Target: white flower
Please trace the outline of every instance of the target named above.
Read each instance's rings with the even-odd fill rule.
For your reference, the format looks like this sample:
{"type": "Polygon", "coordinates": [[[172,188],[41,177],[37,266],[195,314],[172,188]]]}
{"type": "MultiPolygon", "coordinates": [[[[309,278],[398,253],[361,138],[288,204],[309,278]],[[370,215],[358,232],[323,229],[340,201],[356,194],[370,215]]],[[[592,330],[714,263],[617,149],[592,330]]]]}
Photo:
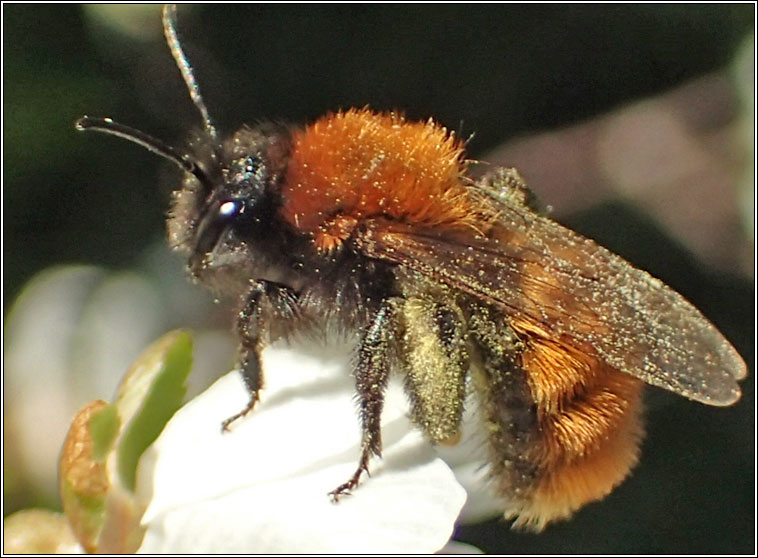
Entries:
{"type": "Polygon", "coordinates": [[[248,396],[238,372],[228,374],[178,411],[140,463],[138,497],[149,505],[141,523],[148,529],[139,552],[204,553],[427,553],[440,550],[450,538],[466,496],[452,472],[407,418],[407,401],[399,384],[390,382],[382,418],[383,458],[371,460],[371,477],[364,475],[358,489],[334,504],[327,494],[350,477],[357,466],[360,450],[360,432],[350,367],[350,347],[330,345],[328,349],[303,342],[292,348],[280,342],[264,351],[265,386],[261,401],[252,413],[232,425],[231,432],[221,433],[220,423],[246,405],[248,396]]]}

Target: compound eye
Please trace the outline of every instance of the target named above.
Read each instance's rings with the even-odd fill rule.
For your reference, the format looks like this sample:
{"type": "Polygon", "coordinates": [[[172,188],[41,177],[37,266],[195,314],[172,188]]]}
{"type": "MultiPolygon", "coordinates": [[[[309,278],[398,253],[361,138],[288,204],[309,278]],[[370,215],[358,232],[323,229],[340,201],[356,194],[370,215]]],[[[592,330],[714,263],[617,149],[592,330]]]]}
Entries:
{"type": "Polygon", "coordinates": [[[224,233],[229,227],[234,225],[235,221],[244,214],[246,205],[244,199],[230,199],[217,202],[208,212],[200,222],[198,227],[195,253],[192,259],[192,265],[199,264],[205,254],[211,252],[219,241],[224,233]]]}
{"type": "Polygon", "coordinates": [[[222,221],[226,222],[230,219],[242,214],[244,211],[245,206],[242,200],[228,200],[220,203],[218,210],[218,216],[222,221]]]}

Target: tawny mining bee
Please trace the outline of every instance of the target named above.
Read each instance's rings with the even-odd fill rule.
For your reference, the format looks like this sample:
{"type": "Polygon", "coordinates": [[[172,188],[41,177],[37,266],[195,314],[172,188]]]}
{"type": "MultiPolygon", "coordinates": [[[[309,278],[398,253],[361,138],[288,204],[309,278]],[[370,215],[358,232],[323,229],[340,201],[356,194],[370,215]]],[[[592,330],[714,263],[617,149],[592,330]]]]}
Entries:
{"type": "Polygon", "coordinates": [[[218,136],[176,35],[176,7],[166,6],[162,20],[168,44],[205,126],[183,152],[143,133],[107,119],[81,118],[76,127],[118,135],[172,161],[186,173],[182,188],[175,192],[167,226],[170,245],[189,258],[189,270],[194,279],[238,297],[239,368],[250,394],[249,405],[222,423],[225,428],[254,409],[262,384],[261,349],[275,337],[315,327],[359,332],[354,370],[362,430],[361,455],[355,474],[331,492],[334,499],[356,488],[372,457],[382,454],[380,421],[387,378],[393,369],[403,374],[414,421],[434,444],[457,441],[467,389],[476,392],[488,438],[492,483],[509,504],[504,515],[537,530],[604,496],[626,477],[636,462],[643,432],[640,399],[645,382],[709,405],[731,405],[741,396],[737,381],[746,375],[746,365],[728,341],[686,300],[658,280],[587,239],[535,211],[530,193],[515,169],[498,169],[478,180],[470,179],[462,142],[434,121],[410,122],[398,113],[377,113],[365,108],[335,112],[301,128],[270,123],[241,129],[223,140],[218,136]]]}

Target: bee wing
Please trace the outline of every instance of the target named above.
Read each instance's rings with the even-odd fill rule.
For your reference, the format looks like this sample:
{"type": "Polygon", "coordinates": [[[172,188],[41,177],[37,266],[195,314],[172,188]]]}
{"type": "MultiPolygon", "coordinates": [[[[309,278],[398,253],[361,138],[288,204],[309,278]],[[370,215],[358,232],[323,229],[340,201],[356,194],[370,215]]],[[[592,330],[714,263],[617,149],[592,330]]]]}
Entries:
{"type": "Polygon", "coordinates": [[[697,309],[671,288],[590,240],[522,206],[510,204],[499,207],[500,217],[486,237],[469,233],[438,233],[380,220],[370,222],[359,240],[359,249],[369,257],[399,264],[459,289],[502,309],[515,329],[528,334],[558,339],[586,353],[595,355],[614,368],[654,385],[710,405],[728,405],[740,398],[740,391],[736,381],[746,376],[746,365],[735,349],[697,309]]]}

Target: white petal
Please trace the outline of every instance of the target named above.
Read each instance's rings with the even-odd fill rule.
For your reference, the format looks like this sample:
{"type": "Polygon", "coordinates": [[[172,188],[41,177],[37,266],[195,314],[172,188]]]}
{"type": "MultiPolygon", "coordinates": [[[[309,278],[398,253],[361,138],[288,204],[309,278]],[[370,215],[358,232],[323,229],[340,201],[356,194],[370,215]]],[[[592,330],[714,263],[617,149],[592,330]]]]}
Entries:
{"type": "Polygon", "coordinates": [[[466,490],[468,498],[459,518],[459,523],[474,523],[502,515],[507,506],[506,500],[496,494],[495,488],[490,476],[490,453],[485,429],[482,424],[477,398],[474,393],[468,393],[461,429],[463,438],[456,446],[436,446],[436,452],[453,470],[457,480],[466,490]]]}
{"type": "Polygon", "coordinates": [[[73,380],[69,363],[71,346],[77,334],[77,323],[81,308],[94,285],[101,279],[102,271],[90,266],[55,267],[39,274],[26,284],[21,294],[12,306],[5,324],[3,383],[5,393],[13,396],[4,398],[4,434],[10,434],[15,446],[11,449],[21,463],[21,474],[25,481],[45,494],[57,494],[56,467],[61,442],[65,437],[71,417],[85,401],[106,396],[92,391],[79,395],[72,387],[73,380]]]}
{"type": "Polygon", "coordinates": [[[355,493],[334,504],[326,494],[348,479],[356,468],[359,456],[360,432],[350,368],[350,345],[323,347],[299,343],[296,350],[279,343],[263,352],[267,386],[255,411],[233,425],[231,433],[221,434],[220,422],[244,406],[248,397],[238,373],[228,374],[178,412],[140,465],[140,496],[151,500],[143,521],[148,528],[141,552],[199,552],[292,553],[433,552],[443,547],[452,534],[454,522],[466,498],[454,476],[406,417],[407,405],[400,385],[390,384],[383,414],[384,458],[371,461],[371,478],[365,478],[355,493]]]}

